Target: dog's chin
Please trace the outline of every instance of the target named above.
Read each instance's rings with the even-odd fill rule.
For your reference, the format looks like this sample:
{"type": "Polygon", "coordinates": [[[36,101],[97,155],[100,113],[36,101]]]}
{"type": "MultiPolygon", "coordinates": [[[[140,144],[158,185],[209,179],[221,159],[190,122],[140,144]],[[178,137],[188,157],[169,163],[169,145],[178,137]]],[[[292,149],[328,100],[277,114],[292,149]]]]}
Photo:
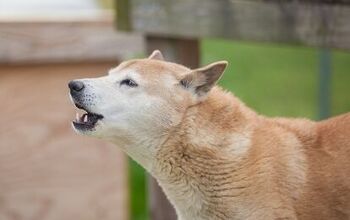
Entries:
{"type": "Polygon", "coordinates": [[[72,126],[76,133],[86,135],[93,135],[97,130],[100,125],[101,120],[104,118],[103,115],[91,112],[89,109],[76,103],[75,104],[78,109],[82,109],[84,111],[82,115],[77,112],[75,120],[72,121],[72,126]]]}
{"type": "Polygon", "coordinates": [[[83,135],[92,136],[98,136],[98,134],[101,129],[102,124],[103,116],[98,114],[94,114],[89,112],[87,113],[80,117],[76,116],[78,117],[73,121],[72,122],[72,127],[76,133],[83,135]]]}
{"type": "Polygon", "coordinates": [[[98,136],[98,131],[100,126],[97,124],[96,124],[92,127],[88,126],[84,126],[74,121],[71,124],[72,127],[75,132],[80,135],[91,136],[98,136]]]}

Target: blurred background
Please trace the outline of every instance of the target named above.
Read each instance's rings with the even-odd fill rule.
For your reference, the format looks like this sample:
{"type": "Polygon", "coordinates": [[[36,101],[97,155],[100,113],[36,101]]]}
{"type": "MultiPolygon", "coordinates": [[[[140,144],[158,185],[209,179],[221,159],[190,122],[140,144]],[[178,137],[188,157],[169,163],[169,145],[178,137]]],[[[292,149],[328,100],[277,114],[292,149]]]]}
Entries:
{"type": "MultiPolygon", "coordinates": [[[[311,35],[304,26],[302,38],[298,39],[298,23],[308,25],[308,21],[294,20],[293,27],[287,25],[288,19],[284,23],[272,22],[267,18],[262,30],[274,34],[260,35],[251,30],[235,34],[248,26],[260,25],[259,20],[252,20],[245,26],[244,20],[226,16],[224,26],[220,20],[209,23],[207,12],[224,14],[230,12],[230,3],[240,7],[241,1],[222,1],[227,5],[219,9],[207,0],[200,3],[196,0],[175,2],[154,0],[141,1],[137,0],[0,0],[0,92],[1,110],[0,143],[0,220],[83,219],[129,219],[138,220],[149,219],[150,214],[156,219],[163,219],[152,213],[152,207],[159,205],[163,198],[149,199],[155,189],[147,186],[147,175],[142,168],[125,156],[116,146],[97,140],[76,135],[69,126],[75,115],[75,110],[68,97],[67,83],[70,79],[100,76],[125,59],[144,57],[154,48],[160,48],[167,58],[190,66],[202,65],[219,60],[229,60],[229,66],[220,82],[221,86],[231,91],[249,106],[262,114],[273,116],[304,117],[317,120],[350,111],[350,55],[347,51],[350,47],[347,40],[340,42],[327,39],[323,42],[312,39],[326,32],[311,35]],[[279,38],[279,32],[293,29],[279,38]],[[180,14],[188,12],[197,18],[180,14]],[[199,28],[193,31],[192,24],[199,28]],[[199,8],[198,13],[190,10],[199,8]],[[273,36],[268,39],[260,36],[273,36]]],[[[350,17],[348,3],[334,1],[338,14],[331,9],[332,17],[324,18],[342,21],[341,31],[336,33],[335,39],[349,39],[350,28],[345,19],[350,17]]],[[[268,12],[281,9],[282,13],[275,16],[277,20],[290,10],[298,9],[298,5],[292,5],[274,7],[274,1],[256,3],[242,6],[246,10],[243,17],[249,15],[250,8],[259,7],[268,12]]],[[[327,8],[334,5],[316,3],[306,7],[327,8]]],[[[333,29],[337,23],[328,23],[333,29]]],[[[288,17],[293,20],[293,14],[288,17]]],[[[318,24],[310,23],[313,27],[318,24]]]]}

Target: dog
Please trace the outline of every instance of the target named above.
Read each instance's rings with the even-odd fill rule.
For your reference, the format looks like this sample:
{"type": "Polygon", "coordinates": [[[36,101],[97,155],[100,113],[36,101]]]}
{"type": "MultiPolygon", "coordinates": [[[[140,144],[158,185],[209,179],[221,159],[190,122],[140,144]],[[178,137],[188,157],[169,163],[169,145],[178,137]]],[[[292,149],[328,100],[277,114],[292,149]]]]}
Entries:
{"type": "Polygon", "coordinates": [[[98,78],[72,80],[69,84],[71,98],[76,107],[85,111],[83,115],[78,114],[72,125],[77,133],[104,139],[117,145],[155,177],[176,210],[179,220],[249,219],[253,220],[266,219],[328,219],[350,219],[350,114],[341,115],[324,121],[316,122],[306,119],[269,118],[258,114],[249,108],[233,95],[216,86],[227,65],[227,61],[219,61],[197,69],[190,69],[178,64],[165,61],[160,51],[154,51],[148,58],[131,60],[122,63],[117,67],[109,71],[108,75],[98,78]]]}

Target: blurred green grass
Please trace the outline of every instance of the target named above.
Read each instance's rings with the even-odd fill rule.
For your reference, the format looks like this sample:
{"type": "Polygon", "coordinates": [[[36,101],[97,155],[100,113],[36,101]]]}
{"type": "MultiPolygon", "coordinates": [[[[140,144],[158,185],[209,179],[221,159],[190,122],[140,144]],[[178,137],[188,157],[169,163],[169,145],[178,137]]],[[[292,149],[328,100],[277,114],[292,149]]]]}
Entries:
{"type": "MultiPolygon", "coordinates": [[[[318,92],[319,54],[319,50],[314,48],[300,47],[270,44],[240,43],[222,40],[204,40],[202,44],[202,63],[205,64],[221,59],[228,60],[230,64],[219,84],[226,89],[230,90],[244,102],[258,112],[270,116],[281,116],[304,117],[316,119],[318,115],[318,102],[317,98],[318,92]]],[[[346,112],[350,110],[350,54],[344,52],[332,51],[332,60],[331,105],[332,115],[346,112]]]]}
{"type": "Polygon", "coordinates": [[[149,219],[148,214],[149,214],[148,209],[147,196],[146,173],[144,169],[134,161],[131,159],[129,159],[129,171],[130,203],[130,219],[133,220],[145,220],[149,219]]]}
{"type": "MultiPolygon", "coordinates": [[[[219,84],[224,88],[231,91],[250,107],[262,114],[271,116],[305,117],[313,119],[318,119],[318,102],[317,98],[318,90],[318,82],[319,64],[318,62],[319,50],[314,48],[301,47],[271,44],[236,42],[214,39],[206,39],[201,42],[201,61],[202,65],[219,60],[225,60],[229,61],[229,66],[219,84]]],[[[350,111],[350,53],[336,51],[332,51],[331,111],[333,115],[350,111]]],[[[131,220],[143,220],[148,219],[146,196],[145,175],[143,169],[138,166],[135,162],[130,162],[131,204],[131,220]]]]}

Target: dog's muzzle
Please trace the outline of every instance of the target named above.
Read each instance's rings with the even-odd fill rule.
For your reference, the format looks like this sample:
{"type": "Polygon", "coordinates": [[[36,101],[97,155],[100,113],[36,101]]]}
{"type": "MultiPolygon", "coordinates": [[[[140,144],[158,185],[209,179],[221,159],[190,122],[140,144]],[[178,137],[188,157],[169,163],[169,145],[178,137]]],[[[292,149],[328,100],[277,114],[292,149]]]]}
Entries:
{"type": "Polygon", "coordinates": [[[68,86],[70,90],[70,94],[73,102],[76,107],[85,111],[87,113],[84,113],[81,117],[78,112],[77,114],[76,112],[76,119],[72,122],[75,129],[84,131],[89,130],[93,130],[97,122],[103,118],[103,116],[99,114],[91,112],[84,102],[84,90],[86,86],[85,86],[83,82],[77,80],[73,80],[68,83],[68,86]]]}

